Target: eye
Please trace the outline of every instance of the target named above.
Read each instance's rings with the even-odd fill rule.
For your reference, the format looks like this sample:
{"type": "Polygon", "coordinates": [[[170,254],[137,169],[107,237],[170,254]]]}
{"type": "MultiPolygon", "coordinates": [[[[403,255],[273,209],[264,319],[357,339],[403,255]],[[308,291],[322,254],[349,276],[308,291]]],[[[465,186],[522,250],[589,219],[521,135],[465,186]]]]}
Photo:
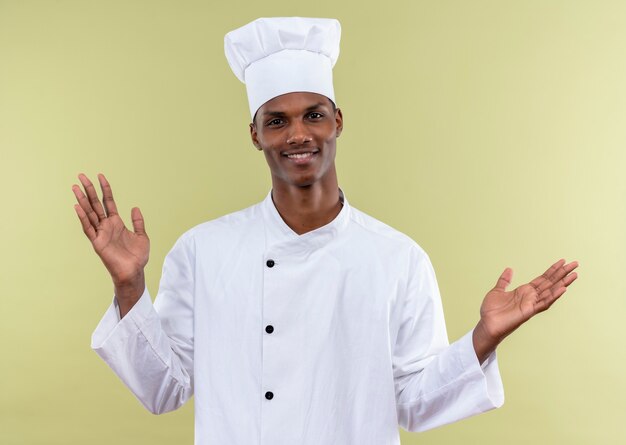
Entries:
{"type": "Polygon", "coordinates": [[[321,114],[323,113],[315,112],[316,111],[309,113],[309,118],[316,120],[320,119],[325,115],[321,114]]]}
{"type": "Polygon", "coordinates": [[[278,126],[283,124],[283,119],[279,118],[274,118],[267,122],[266,122],[265,126],[278,126]]]}

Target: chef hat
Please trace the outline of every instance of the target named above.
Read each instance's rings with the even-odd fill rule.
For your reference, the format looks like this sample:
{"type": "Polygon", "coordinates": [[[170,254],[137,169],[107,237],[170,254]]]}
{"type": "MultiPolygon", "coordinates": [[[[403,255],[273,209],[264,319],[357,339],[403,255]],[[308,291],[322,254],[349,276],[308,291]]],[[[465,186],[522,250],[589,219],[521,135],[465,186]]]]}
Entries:
{"type": "Polygon", "coordinates": [[[260,18],[244,26],[227,33],[225,37],[225,51],[228,62],[236,77],[246,84],[251,117],[253,118],[257,110],[267,101],[277,96],[292,92],[311,92],[321,94],[335,102],[332,78],[332,69],[339,55],[339,45],[341,30],[340,23],[334,19],[290,17],[260,18]]]}

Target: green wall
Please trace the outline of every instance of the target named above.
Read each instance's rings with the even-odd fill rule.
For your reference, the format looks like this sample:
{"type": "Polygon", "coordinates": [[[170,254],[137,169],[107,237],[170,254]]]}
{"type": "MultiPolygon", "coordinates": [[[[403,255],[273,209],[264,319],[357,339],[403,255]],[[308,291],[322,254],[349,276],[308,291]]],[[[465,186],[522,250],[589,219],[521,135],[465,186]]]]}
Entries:
{"type": "Polygon", "coordinates": [[[82,1],[0,1],[0,381],[0,444],[150,444],[193,443],[193,406],[159,417],[148,414],[89,347],[90,335],[113,296],[109,277],[82,233],[73,209],[72,185],[78,172],[107,174],[126,219],[132,206],[141,206],[152,242],[147,284],[155,295],[163,259],[177,237],[190,226],[260,201],[269,190],[269,175],[262,155],[249,143],[246,89],[231,73],[223,54],[223,34],[260,16],[292,15],[337,17],[343,25],[342,53],[334,71],[337,96],[346,124],[338,146],[339,181],[352,205],[411,235],[431,256],[440,282],[451,340],[460,337],[476,323],[480,301],[506,265],[515,269],[514,285],[528,281],[559,257],[580,261],[579,279],[557,305],[514,334],[498,351],[507,399],[502,409],[421,435],[402,433],[403,444],[626,444],[625,326],[626,203],[626,1],[452,1],[318,2],[82,1]]]}

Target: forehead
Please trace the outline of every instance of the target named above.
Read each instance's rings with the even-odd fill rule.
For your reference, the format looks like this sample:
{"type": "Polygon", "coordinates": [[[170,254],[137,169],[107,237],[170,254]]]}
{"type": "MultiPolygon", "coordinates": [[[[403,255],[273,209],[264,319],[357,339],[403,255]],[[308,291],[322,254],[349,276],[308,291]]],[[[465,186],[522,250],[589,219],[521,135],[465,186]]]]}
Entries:
{"type": "Polygon", "coordinates": [[[331,102],[329,98],[320,94],[308,92],[292,92],[275,97],[262,105],[257,112],[258,117],[265,114],[298,112],[312,108],[323,107],[331,107],[331,102]]]}

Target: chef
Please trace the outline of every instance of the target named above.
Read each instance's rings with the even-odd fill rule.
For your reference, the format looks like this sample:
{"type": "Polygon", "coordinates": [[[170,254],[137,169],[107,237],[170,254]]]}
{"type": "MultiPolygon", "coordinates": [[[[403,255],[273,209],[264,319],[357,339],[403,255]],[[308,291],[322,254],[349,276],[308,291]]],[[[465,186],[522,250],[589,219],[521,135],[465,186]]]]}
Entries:
{"type": "Polygon", "coordinates": [[[476,327],[449,346],[437,282],[428,256],[412,239],[351,206],[339,185],[335,166],[336,141],[343,129],[343,117],[335,99],[331,72],[339,54],[340,26],[337,20],[305,18],[263,18],[226,34],[225,53],[234,74],[246,85],[251,117],[250,132],[252,144],[265,155],[273,186],[262,203],[194,227],[181,236],[167,255],[154,305],[143,278],[150,245],[140,209],[131,209],[132,230],[127,229],[118,214],[110,185],[104,175],[98,175],[102,201],[87,176],[78,175],[82,186],[72,186],[78,202],[75,209],[84,231],[112,277],[116,297],[93,333],[92,347],[151,413],[163,413],[176,409],[195,395],[195,443],[205,445],[385,445],[400,444],[398,426],[410,431],[423,431],[501,406],[504,395],[495,352],[497,344],[528,319],[551,306],[576,278],[577,262],[558,261],[536,279],[513,290],[506,290],[513,273],[507,267],[484,300],[476,327]]]}

